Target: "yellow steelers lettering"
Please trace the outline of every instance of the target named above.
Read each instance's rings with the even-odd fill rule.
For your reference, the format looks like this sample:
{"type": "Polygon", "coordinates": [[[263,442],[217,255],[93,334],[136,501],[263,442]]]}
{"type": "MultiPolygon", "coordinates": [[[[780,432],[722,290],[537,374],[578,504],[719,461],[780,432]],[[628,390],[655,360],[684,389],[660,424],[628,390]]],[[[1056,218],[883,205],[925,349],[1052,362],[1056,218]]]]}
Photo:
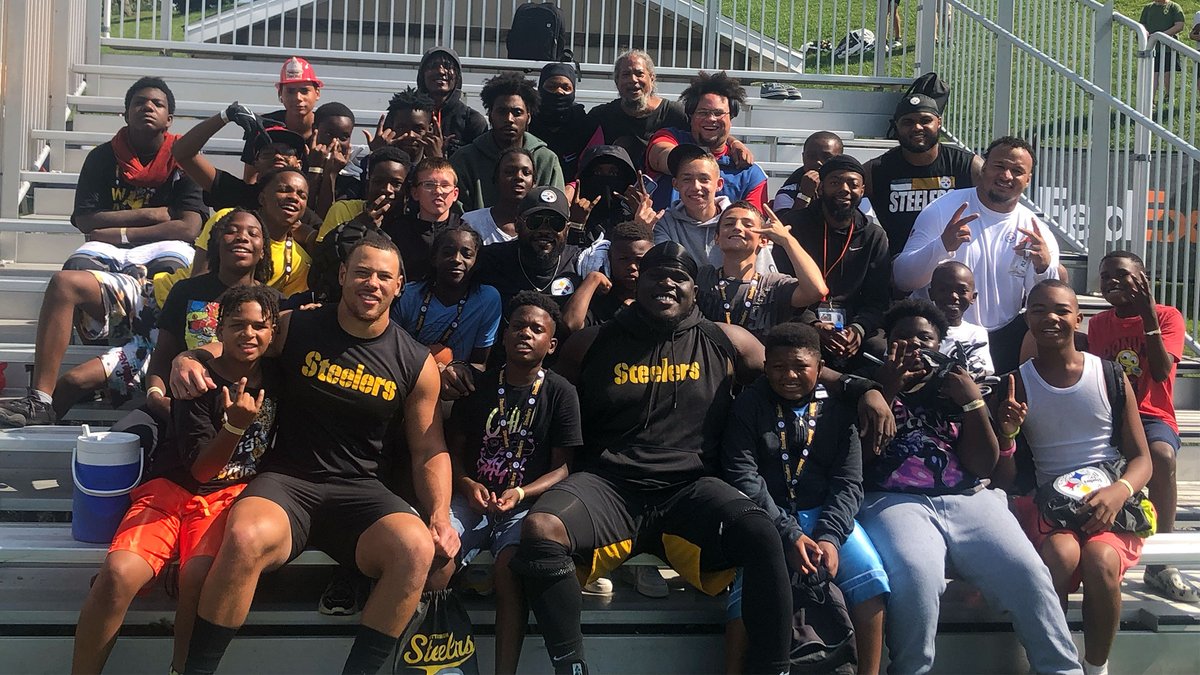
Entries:
{"type": "Polygon", "coordinates": [[[356,364],[353,368],[333,363],[314,350],[306,354],[303,365],[300,369],[300,374],[335,386],[373,396],[377,396],[387,401],[395,400],[398,390],[397,383],[384,377],[367,372],[365,364],[356,364]]]}
{"type": "Polygon", "coordinates": [[[625,384],[628,380],[628,364],[622,363],[617,363],[614,368],[614,384],[619,385],[625,384]]]}
{"type": "Polygon", "coordinates": [[[305,358],[305,364],[301,369],[301,374],[306,377],[312,377],[317,371],[321,358],[321,354],[316,351],[310,351],[305,358]]]}

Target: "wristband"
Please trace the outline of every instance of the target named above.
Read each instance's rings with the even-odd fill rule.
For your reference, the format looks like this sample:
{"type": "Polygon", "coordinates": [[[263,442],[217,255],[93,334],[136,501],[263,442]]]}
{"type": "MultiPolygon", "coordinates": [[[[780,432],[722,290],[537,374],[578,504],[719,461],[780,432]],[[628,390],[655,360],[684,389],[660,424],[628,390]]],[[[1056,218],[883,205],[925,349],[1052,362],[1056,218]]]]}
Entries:
{"type": "Polygon", "coordinates": [[[130,243],[128,236],[126,227],[120,227],[119,230],[120,240],[121,244],[126,245],[130,243]]]}
{"type": "Polygon", "coordinates": [[[165,398],[166,396],[165,390],[162,388],[157,386],[153,386],[148,388],[146,393],[148,397],[155,393],[157,393],[165,398]]]}
{"type": "Polygon", "coordinates": [[[1011,457],[1016,453],[1017,447],[1015,442],[1007,449],[999,450],[999,457],[1011,457]]]}
{"type": "Polygon", "coordinates": [[[228,432],[234,435],[239,437],[245,435],[246,429],[237,427],[232,425],[228,420],[225,420],[223,424],[223,429],[228,432]]]}
{"type": "Polygon", "coordinates": [[[523,488],[517,485],[514,489],[515,489],[518,495],[518,501],[524,501],[525,497],[525,492],[523,488]]]}
{"type": "Polygon", "coordinates": [[[1021,429],[1019,425],[1011,435],[1003,433],[1000,435],[1011,440],[1014,440],[1020,433],[1021,429]]]}
{"type": "Polygon", "coordinates": [[[962,412],[969,412],[985,407],[986,403],[981,399],[976,399],[962,406],[962,412]]]}
{"type": "Polygon", "coordinates": [[[1130,482],[1123,478],[1119,478],[1117,482],[1122,483],[1129,491],[1130,497],[1132,498],[1136,492],[1130,482]]]}
{"type": "Polygon", "coordinates": [[[1162,335],[1162,331],[1161,328],[1160,328],[1144,332],[1146,336],[1162,335]]]}
{"type": "Polygon", "coordinates": [[[224,123],[228,123],[229,119],[227,113],[227,109],[222,109],[219,113],[220,120],[224,123]]]}
{"type": "Polygon", "coordinates": [[[324,174],[324,168],[316,166],[312,166],[307,168],[307,172],[315,174],[324,174]]]}

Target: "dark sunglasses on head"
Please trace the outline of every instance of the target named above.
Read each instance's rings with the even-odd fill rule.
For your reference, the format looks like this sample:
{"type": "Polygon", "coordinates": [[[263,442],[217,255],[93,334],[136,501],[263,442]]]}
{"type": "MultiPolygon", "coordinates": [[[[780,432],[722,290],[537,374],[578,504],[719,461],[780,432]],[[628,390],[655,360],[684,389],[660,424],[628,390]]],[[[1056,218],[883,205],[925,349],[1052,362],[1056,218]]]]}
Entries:
{"type": "Polygon", "coordinates": [[[533,215],[526,218],[526,225],[530,230],[543,229],[549,229],[555,232],[561,232],[567,228],[567,221],[559,216],[555,215],[533,215]]]}

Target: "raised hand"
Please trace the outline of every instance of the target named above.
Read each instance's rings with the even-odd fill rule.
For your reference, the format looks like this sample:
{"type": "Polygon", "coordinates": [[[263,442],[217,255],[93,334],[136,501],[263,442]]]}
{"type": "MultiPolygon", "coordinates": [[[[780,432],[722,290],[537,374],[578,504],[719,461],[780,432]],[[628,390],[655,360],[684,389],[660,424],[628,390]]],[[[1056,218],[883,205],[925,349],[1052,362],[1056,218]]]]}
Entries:
{"type": "Polygon", "coordinates": [[[665,210],[654,211],[651,197],[645,188],[642,171],[637,173],[637,180],[625,190],[624,194],[613,194],[623,200],[632,215],[632,220],[640,226],[647,229],[652,228],[664,214],[665,210]]]}
{"type": "Polygon", "coordinates": [[[225,112],[226,119],[244,130],[248,138],[253,138],[260,132],[264,130],[263,124],[259,118],[245,106],[236,101],[227,106],[225,112]]]}
{"type": "Polygon", "coordinates": [[[792,227],[782,223],[782,222],[769,206],[764,204],[762,212],[763,216],[763,227],[750,230],[753,232],[762,236],[775,244],[780,244],[792,236],[790,231],[792,227]]]}
{"type": "Polygon", "coordinates": [[[1144,269],[1129,275],[1127,292],[1133,307],[1142,318],[1147,330],[1158,326],[1158,320],[1155,308],[1156,303],[1147,274],[1144,269]]]}
{"type": "Polygon", "coordinates": [[[1018,232],[1024,236],[1014,248],[1020,255],[1028,255],[1037,273],[1042,274],[1048,269],[1051,262],[1051,253],[1037,223],[1036,219],[1031,220],[1029,229],[1024,229],[1018,226],[1018,232]]]}
{"type": "Polygon", "coordinates": [[[377,229],[381,228],[383,219],[394,203],[396,195],[392,192],[385,192],[369,202],[365,203],[363,211],[359,214],[358,219],[365,224],[370,225],[377,229]]]}
{"type": "Polygon", "coordinates": [[[329,159],[331,152],[330,146],[322,143],[318,143],[315,133],[309,143],[308,155],[305,164],[308,167],[318,167],[324,169],[329,159]]]}
{"type": "Polygon", "coordinates": [[[979,214],[962,215],[969,205],[965,201],[957,210],[946,226],[941,236],[942,242],[947,252],[956,252],[963,244],[971,242],[971,232],[969,224],[979,218],[979,214]]]}
{"type": "Polygon", "coordinates": [[[1019,430],[1027,414],[1027,404],[1018,402],[1015,395],[1015,376],[1010,373],[1007,378],[1008,393],[1002,402],[997,413],[997,419],[1001,432],[1009,438],[1013,437],[1019,430]]]}
{"type": "Polygon", "coordinates": [[[445,146],[453,136],[449,137],[444,137],[442,133],[439,120],[437,116],[433,116],[431,123],[430,130],[421,137],[421,141],[424,148],[424,155],[427,157],[443,157],[445,146]]]}
{"type": "Polygon", "coordinates": [[[222,389],[222,404],[226,421],[232,426],[243,429],[253,422],[262,406],[265,399],[265,390],[260,389],[256,398],[246,391],[247,380],[244,376],[237,382],[222,389]]]}
{"type": "Polygon", "coordinates": [[[942,383],[941,393],[957,405],[962,406],[982,398],[982,394],[977,384],[966,369],[961,367],[957,367],[948,373],[942,383]]]}
{"type": "Polygon", "coordinates": [[[369,149],[373,151],[393,144],[397,137],[397,135],[394,130],[385,127],[385,123],[386,115],[381,115],[378,121],[377,127],[374,136],[365,128],[362,132],[367,142],[369,149]]]}

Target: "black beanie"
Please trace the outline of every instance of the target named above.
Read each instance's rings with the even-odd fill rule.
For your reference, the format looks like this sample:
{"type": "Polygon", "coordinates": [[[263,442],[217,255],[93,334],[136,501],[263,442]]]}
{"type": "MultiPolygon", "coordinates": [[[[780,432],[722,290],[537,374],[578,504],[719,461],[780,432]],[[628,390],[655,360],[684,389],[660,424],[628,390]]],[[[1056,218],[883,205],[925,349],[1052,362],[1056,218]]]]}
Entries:
{"type": "Polygon", "coordinates": [[[824,180],[827,176],[836,171],[851,171],[859,174],[865,177],[865,172],[863,167],[859,161],[850,155],[842,154],[833,157],[825,162],[819,169],[819,177],[824,180]]]}

